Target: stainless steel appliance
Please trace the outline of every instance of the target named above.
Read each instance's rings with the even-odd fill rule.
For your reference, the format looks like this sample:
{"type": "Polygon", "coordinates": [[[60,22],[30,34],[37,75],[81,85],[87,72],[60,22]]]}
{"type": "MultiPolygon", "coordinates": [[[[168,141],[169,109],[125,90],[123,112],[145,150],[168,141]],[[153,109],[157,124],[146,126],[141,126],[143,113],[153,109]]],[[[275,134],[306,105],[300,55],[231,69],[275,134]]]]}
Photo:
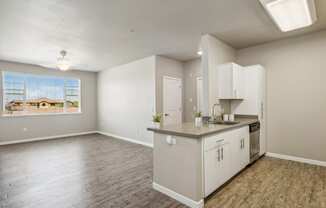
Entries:
{"type": "Polygon", "coordinates": [[[260,158],[260,123],[258,122],[254,123],[249,125],[250,135],[250,163],[251,163],[255,161],[260,158]]]}

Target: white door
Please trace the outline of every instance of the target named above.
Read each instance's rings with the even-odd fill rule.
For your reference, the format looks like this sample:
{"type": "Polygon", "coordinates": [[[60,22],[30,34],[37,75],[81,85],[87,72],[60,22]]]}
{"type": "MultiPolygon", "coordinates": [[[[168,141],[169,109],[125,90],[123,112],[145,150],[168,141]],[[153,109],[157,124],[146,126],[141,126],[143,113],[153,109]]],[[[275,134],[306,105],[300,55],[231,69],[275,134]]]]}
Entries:
{"type": "Polygon", "coordinates": [[[231,158],[232,156],[231,169],[231,175],[235,175],[236,174],[249,164],[250,157],[249,150],[249,126],[247,126],[231,131],[230,134],[230,138],[232,138],[232,140],[230,140],[231,149],[232,153],[231,158]]]}
{"type": "Polygon", "coordinates": [[[163,79],[163,107],[164,123],[165,125],[176,124],[180,124],[182,121],[182,80],[178,78],[176,78],[164,76],[163,79]]]}
{"type": "Polygon", "coordinates": [[[231,172],[233,176],[234,175],[238,173],[242,168],[242,158],[241,158],[243,155],[243,138],[241,137],[241,133],[240,129],[236,129],[231,132],[232,134],[231,147],[232,145],[232,162],[231,164],[232,168],[231,172]]]}
{"type": "Polygon", "coordinates": [[[204,159],[205,167],[205,197],[206,197],[213,192],[220,186],[221,176],[222,172],[220,168],[220,159],[221,161],[220,154],[220,147],[216,147],[214,148],[209,150],[205,152],[205,161],[204,159]]]}
{"type": "Polygon", "coordinates": [[[245,89],[244,80],[244,75],[243,70],[244,70],[241,66],[237,65],[234,64],[233,69],[233,98],[242,99],[244,98],[244,94],[245,92],[244,87],[245,89]]]}
{"type": "Polygon", "coordinates": [[[242,142],[241,145],[241,150],[240,161],[241,169],[245,168],[249,163],[250,161],[250,147],[249,149],[250,143],[249,126],[247,126],[242,128],[241,128],[239,133],[240,133],[239,137],[242,142]]]}
{"type": "Polygon", "coordinates": [[[231,154],[230,144],[228,143],[224,143],[221,147],[221,153],[220,170],[220,182],[219,187],[229,180],[233,175],[231,171],[232,169],[231,165],[230,164],[232,163],[231,154]]]}
{"type": "Polygon", "coordinates": [[[197,77],[196,83],[197,91],[197,112],[203,112],[204,108],[203,110],[203,81],[202,77],[197,77]]]}
{"type": "Polygon", "coordinates": [[[204,156],[205,186],[204,184],[205,194],[205,198],[210,194],[217,189],[233,176],[231,172],[231,166],[232,162],[231,157],[232,155],[230,147],[229,140],[233,140],[232,135],[228,132],[221,134],[217,137],[209,141],[206,139],[207,144],[205,148],[207,148],[205,151],[204,156]]]}

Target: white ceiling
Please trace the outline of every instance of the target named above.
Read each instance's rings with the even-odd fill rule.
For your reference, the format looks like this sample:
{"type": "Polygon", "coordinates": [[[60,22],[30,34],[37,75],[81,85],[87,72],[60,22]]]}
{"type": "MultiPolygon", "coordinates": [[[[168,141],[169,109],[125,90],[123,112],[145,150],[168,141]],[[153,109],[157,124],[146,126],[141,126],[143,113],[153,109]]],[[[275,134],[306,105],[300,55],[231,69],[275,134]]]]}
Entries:
{"type": "Polygon", "coordinates": [[[0,0],[0,59],[49,66],[54,66],[60,50],[64,49],[68,51],[68,56],[75,69],[97,71],[155,54],[163,55],[181,60],[187,60],[195,57],[201,34],[211,33],[236,48],[242,48],[287,37],[321,30],[326,28],[326,0],[316,0],[317,13],[318,17],[317,23],[311,27],[293,32],[287,33],[280,32],[267,15],[257,0],[22,0],[0,0]]]}

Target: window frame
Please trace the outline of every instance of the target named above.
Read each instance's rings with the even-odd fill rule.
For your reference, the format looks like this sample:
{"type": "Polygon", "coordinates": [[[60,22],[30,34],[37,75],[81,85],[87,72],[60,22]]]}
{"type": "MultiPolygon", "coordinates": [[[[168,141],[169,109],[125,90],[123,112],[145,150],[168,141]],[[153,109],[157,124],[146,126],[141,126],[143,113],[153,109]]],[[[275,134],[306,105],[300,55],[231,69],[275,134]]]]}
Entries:
{"type": "MultiPolygon", "coordinates": [[[[0,95],[2,99],[0,115],[0,117],[19,117],[40,116],[50,116],[67,115],[82,114],[82,82],[80,78],[71,77],[67,76],[45,75],[42,75],[33,73],[29,73],[13,71],[9,71],[3,70],[0,74],[0,83],[1,81],[0,95]],[[16,74],[26,76],[33,76],[41,78],[43,77],[46,78],[56,78],[63,79],[64,81],[64,101],[63,112],[58,113],[52,112],[54,113],[45,113],[15,114],[6,114],[5,104],[6,94],[4,93],[5,87],[4,76],[5,78],[5,73],[16,74]],[[77,80],[79,83],[79,94],[78,98],[79,104],[78,112],[67,112],[66,109],[66,80],[70,80],[69,79],[77,80]]],[[[24,104],[26,101],[26,84],[24,81],[24,104]]]]}

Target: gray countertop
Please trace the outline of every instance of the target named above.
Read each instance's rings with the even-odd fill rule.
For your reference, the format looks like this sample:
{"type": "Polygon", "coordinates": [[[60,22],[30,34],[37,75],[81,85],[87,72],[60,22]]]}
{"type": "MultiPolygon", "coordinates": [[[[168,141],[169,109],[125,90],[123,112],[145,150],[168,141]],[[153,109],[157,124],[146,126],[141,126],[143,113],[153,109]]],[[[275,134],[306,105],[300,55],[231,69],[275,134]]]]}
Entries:
{"type": "Polygon", "coordinates": [[[254,123],[258,121],[258,119],[254,117],[250,117],[246,118],[242,117],[240,118],[236,118],[236,120],[240,123],[232,125],[210,124],[204,124],[200,127],[196,127],[194,123],[194,122],[183,123],[179,125],[170,125],[162,126],[159,128],[155,128],[153,127],[147,129],[150,131],[152,131],[156,133],[172,135],[185,137],[194,138],[199,138],[213,134],[214,134],[241,127],[254,123]]]}

